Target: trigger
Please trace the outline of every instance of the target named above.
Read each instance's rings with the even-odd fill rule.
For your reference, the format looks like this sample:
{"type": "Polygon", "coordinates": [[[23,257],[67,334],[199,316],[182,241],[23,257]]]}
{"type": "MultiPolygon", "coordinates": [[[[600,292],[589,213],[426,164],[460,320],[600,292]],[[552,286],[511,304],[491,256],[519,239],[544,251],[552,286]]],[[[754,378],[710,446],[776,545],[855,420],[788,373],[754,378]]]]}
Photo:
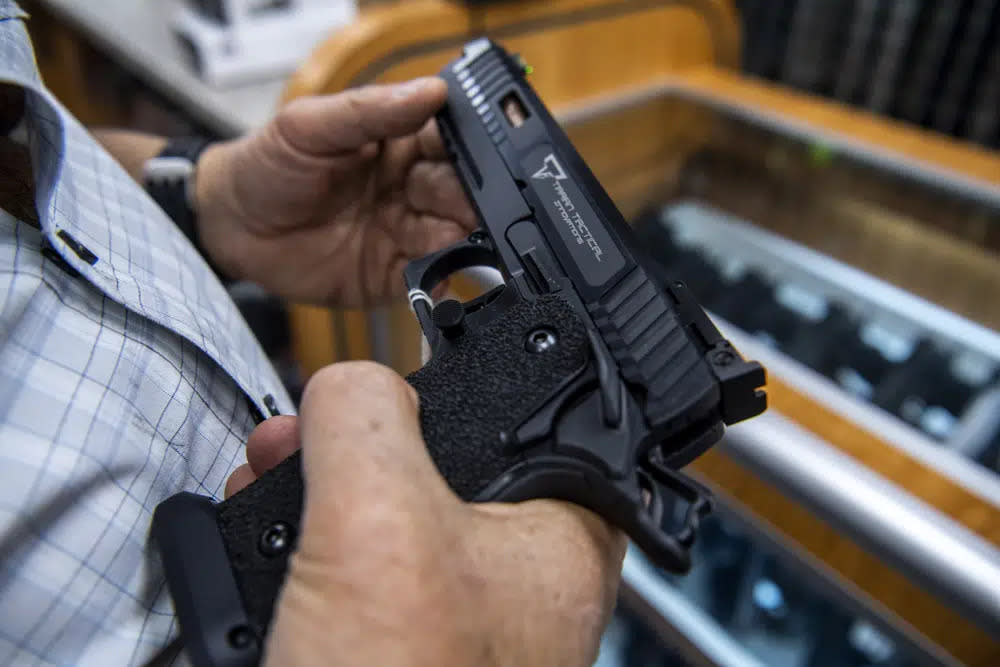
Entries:
{"type": "Polygon", "coordinates": [[[433,325],[432,309],[434,305],[432,300],[428,294],[422,289],[418,288],[411,288],[408,293],[408,298],[411,308],[420,326],[424,337],[432,351],[436,346],[438,335],[437,330],[433,325]]]}

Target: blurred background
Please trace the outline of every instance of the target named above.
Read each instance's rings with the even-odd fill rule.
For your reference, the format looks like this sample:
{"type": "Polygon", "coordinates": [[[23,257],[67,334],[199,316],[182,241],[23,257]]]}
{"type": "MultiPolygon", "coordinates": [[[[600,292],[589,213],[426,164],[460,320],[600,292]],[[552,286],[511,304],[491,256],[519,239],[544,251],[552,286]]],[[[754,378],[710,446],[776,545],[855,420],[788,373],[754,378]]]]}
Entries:
{"type": "MultiPolygon", "coordinates": [[[[1000,17],[995,0],[735,0],[742,39],[739,67],[747,74],[993,148],[1000,146],[1000,17]]],[[[136,70],[116,41],[129,39],[130,18],[170,23],[170,31],[185,45],[172,49],[194,73],[211,48],[195,46],[190,26],[200,24],[193,18],[179,20],[181,2],[141,0],[119,4],[133,6],[105,29],[87,15],[105,13],[114,2],[61,0],[27,0],[35,19],[34,37],[40,58],[61,61],[49,86],[64,92],[90,90],[76,102],[93,122],[112,122],[148,130],[196,128],[226,135],[238,129],[177,104],[163,81],[146,79],[152,73],[136,70]],[[61,40],[78,28],[90,41],[70,47],[61,40]]],[[[390,0],[320,2],[305,0],[259,0],[245,3],[250,20],[295,9],[296,5],[325,6],[321,17],[328,31],[353,18],[359,8],[390,4],[390,0]]],[[[282,81],[281,64],[274,68],[251,62],[241,68],[239,64],[210,80],[212,86],[233,89],[258,81],[282,81]]],[[[223,25],[245,4],[228,0],[190,0],[190,15],[200,16],[206,25],[223,25]]],[[[275,32],[275,44],[287,46],[289,34],[297,35],[298,19],[275,32]]],[[[306,57],[301,55],[284,68],[287,75],[306,57]]],[[[306,40],[305,54],[319,39],[306,40]]]]}
{"type": "MultiPolygon", "coordinates": [[[[740,352],[769,368],[769,414],[737,427],[687,471],[716,491],[718,507],[697,541],[692,572],[680,578],[659,572],[634,551],[627,557],[620,603],[597,664],[602,667],[712,664],[793,667],[1000,664],[1000,146],[1000,0],[686,0],[572,0],[319,2],[315,0],[38,0],[23,2],[48,87],[88,125],[119,126],[168,135],[196,133],[224,140],[259,127],[289,98],[433,72],[456,55],[470,35],[490,34],[534,65],[533,83],[657,260],[662,280],[683,279],[740,352]]],[[[295,395],[313,370],[338,359],[373,358],[406,373],[419,365],[418,332],[405,306],[368,313],[325,310],[280,302],[250,284],[238,284],[232,293],[295,395]]],[[[474,278],[455,285],[460,296],[482,290],[474,278]]]]}
{"type": "Polygon", "coordinates": [[[1000,117],[997,110],[1000,97],[1000,16],[997,2],[990,0],[951,1],[907,0],[802,0],[783,2],[744,0],[738,3],[744,35],[742,66],[747,73],[936,131],[995,148],[1000,144],[1000,117]]]}

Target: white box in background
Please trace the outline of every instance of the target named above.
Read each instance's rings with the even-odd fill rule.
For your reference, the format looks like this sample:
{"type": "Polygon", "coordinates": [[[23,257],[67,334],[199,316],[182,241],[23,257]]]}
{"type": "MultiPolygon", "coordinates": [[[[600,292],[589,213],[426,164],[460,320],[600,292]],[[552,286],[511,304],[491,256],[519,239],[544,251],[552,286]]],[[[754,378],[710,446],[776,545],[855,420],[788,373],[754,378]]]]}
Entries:
{"type": "Polygon", "coordinates": [[[284,76],[292,72],[324,38],[339,28],[351,22],[357,14],[356,0],[180,0],[171,21],[173,30],[189,55],[192,66],[207,84],[222,87],[284,76]]]}

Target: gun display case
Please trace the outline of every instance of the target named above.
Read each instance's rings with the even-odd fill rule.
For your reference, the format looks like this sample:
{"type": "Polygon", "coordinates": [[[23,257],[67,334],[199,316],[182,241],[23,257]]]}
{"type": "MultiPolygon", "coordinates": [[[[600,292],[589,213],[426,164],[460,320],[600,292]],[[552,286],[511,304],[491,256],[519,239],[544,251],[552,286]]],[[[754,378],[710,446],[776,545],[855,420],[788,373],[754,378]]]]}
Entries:
{"type": "MultiPolygon", "coordinates": [[[[675,147],[665,146],[658,179],[648,183],[625,163],[598,167],[598,178],[609,185],[661,267],[664,279],[681,277],[743,354],[760,360],[769,370],[770,413],[730,430],[724,444],[691,465],[723,500],[724,509],[703,540],[701,560],[690,577],[672,580],[673,590],[707,616],[703,622],[740,641],[703,641],[708,662],[788,665],[965,663],[991,665],[996,651],[997,504],[1000,499],[1000,338],[992,286],[999,283],[1000,190],[992,185],[912,161],[899,160],[823,131],[811,131],[691,89],[667,84],[655,93],[623,100],[619,109],[567,113],[568,132],[586,156],[599,155],[609,116],[632,128],[645,118],[691,118],[701,142],[678,161],[675,147]]],[[[651,638],[621,623],[622,646],[609,652],[628,656],[651,638]]],[[[625,579],[651,587],[640,557],[632,556],[625,579]]],[[[632,606],[649,615],[655,591],[640,595],[632,589],[632,606]]],[[[676,620],[696,613],[673,600],[666,603],[676,620]]]]}
{"type": "MultiPolygon", "coordinates": [[[[438,70],[470,36],[486,33],[534,66],[533,85],[562,121],[571,139],[663,267],[663,276],[683,278],[741,352],[768,367],[771,408],[765,416],[730,429],[724,442],[689,467],[714,489],[722,507],[699,543],[700,555],[691,576],[668,580],[632,554],[627,561],[620,614],[609,631],[600,665],[707,664],[823,665],[1000,664],[1000,304],[1000,157],[982,148],[738,75],[739,38],[734,8],[724,1],[671,2],[576,0],[504,3],[471,7],[441,0],[421,0],[371,9],[321,47],[289,84],[288,96],[334,91],[371,81],[389,82],[438,70]]],[[[292,322],[298,357],[308,371],[341,358],[374,358],[406,373],[420,364],[419,331],[407,306],[372,313],[336,312],[296,306],[292,322]]],[[[453,286],[466,299],[486,287],[481,276],[453,286]]]]}

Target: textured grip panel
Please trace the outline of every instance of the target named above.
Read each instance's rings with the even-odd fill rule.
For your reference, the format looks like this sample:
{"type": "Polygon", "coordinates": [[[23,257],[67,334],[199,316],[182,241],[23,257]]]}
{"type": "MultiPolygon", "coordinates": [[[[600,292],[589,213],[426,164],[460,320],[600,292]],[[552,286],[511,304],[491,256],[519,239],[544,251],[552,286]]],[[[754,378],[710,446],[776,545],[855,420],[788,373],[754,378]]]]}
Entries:
{"type": "MultiPolygon", "coordinates": [[[[420,394],[422,431],[430,453],[445,479],[461,498],[471,501],[491,482],[526,457],[526,453],[504,454],[498,434],[516,426],[587,362],[587,336],[582,321],[562,299],[551,295],[534,302],[521,302],[479,331],[469,333],[458,340],[452,350],[406,378],[420,394]],[[540,353],[529,352],[524,345],[528,334],[539,328],[547,328],[557,334],[557,346],[540,353]]],[[[287,554],[266,557],[259,548],[261,536],[273,523],[282,522],[297,532],[303,499],[300,457],[297,453],[219,506],[219,523],[248,617],[259,637],[263,637],[271,619],[272,610],[287,567],[287,554]]]]}
{"type": "Polygon", "coordinates": [[[420,394],[422,431],[431,455],[442,474],[459,496],[470,501],[503,472],[523,459],[523,455],[503,455],[499,434],[516,426],[557,389],[559,385],[583,366],[587,357],[587,336],[581,320],[561,298],[548,295],[532,303],[521,302],[477,334],[463,337],[449,354],[410,375],[408,379],[420,394]],[[525,343],[529,334],[539,328],[549,329],[557,335],[558,345],[542,353],[526,351],[525,343]]]}
{"type": "Polygon", "coordinates": [[[261,536],[272,525],[281,522],[292,528],[292,539],[296,538],[303,505],[303,488],[301,472],[301,454],[295,453],[256,481],[218,506],[219,526],[248,619],[258,637],[263,637],[270,622],[273,608],[287,568],[287,553],[275,556],[266,556],[260,549],[261,536]]]}

